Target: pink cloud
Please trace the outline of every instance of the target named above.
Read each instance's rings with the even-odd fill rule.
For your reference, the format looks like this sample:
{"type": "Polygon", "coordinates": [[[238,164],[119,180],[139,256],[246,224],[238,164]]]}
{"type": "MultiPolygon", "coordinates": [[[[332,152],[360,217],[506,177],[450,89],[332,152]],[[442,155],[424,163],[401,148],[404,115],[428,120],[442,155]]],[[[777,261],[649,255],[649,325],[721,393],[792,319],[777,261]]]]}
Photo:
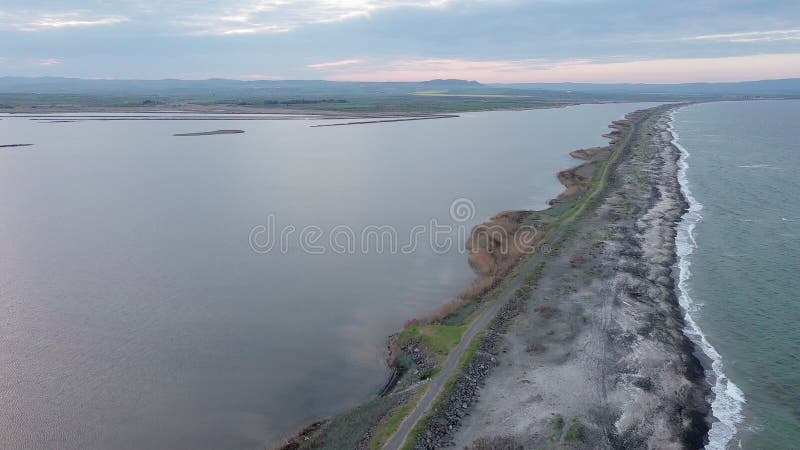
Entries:
{"type": "Polygon", "coordinates": [[[702,58],[678,58],[605,62],[590,60],[547,61],[543,60],[507,60],[479,61],[455,59],[423,59],[392,62],[380,69],[370,71],[350,72],[333,75],[327,78],[334,80],[367,81],[420,81],[441,78],[455,78],[491,82],[511,83],[516,82],[636,82],[661,83],[732,81],[779,78],[800,77],[800,53],[785,54],[765,54],[730,57],[702,58]]]}
{"type": "Polygon", "coordinates": [[[61,60],[53,58],[48,58],[46,59],[41,59],[36,63],[40,66],[51,66],[61,64],[61,60]]]}
{"type": "Polygon", "coordinates": [[[354,65],[362,63],[362,60],[358,59],[347,59],[343,60],[329,62],[319,63],[307,65],[308,68],[319,70],[336,68],[354,65]]]}

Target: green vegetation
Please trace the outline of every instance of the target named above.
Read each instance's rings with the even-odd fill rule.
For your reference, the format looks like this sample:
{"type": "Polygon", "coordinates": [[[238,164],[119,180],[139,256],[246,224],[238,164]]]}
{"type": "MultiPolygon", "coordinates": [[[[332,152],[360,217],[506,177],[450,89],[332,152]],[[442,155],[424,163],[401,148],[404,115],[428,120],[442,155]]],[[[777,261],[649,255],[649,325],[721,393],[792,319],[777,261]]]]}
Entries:
{"type": "Polygon", "coordinates": [[[475,355],[479,349],[482,341],[487,331],[482,331],[477,333],[466,348],[464,353],[459,361],[459,369],[463,371],[466,367],[472,360],[475,355]]]}
{"type": "Polygon", "coordinates": [[[396,432],[400,425],[411,412],[416,404],[428,389],[428,384],[418,388],[414,395],[389,414],[378,426],[375,430],[372,438],[369,444],[369,448],[375,450],[381,449],[388,439],[396,432]]]}
{"type": "Polygon", "coordinates": [[[432,416],[432,412],[435,408],[436,404],[424,417],[423,417],[417,422],[410,432],[406,441],[402,446],[401,450],[413,450],[417,441],[422,434],[426,429],[431,416],[432,416]]]}
{"type": "Polygon", "coordinates": [[[559,414],[555,414],[550,420],[550,424],[552,431],[547,437],[550,441],[556,442],[575,443],[580,441],[581,437],[580,433],[581,427],[580,421],[578,417],[572,417],[567,425],[565,421],[564,417],[559,414]]]}
{"type": "Polygon", "coordinates": [[[442,320],[442,325],[461,325],[469,322],[471,317],[480,309],[481,299],[475,300],[467,303],[462,307],[442,320]]]}
{"type": "Polygon", "coordinates": [[[472,450],[523,450],[524,447],[518,444],[514,438],[505,436],[498,436],[494,437],[483,437],[476,439],[472,446],[472,450]]]}
{"type": "Polygon", "coordinates": [[[320,95],[312,94],[306,97],[281,96],[271,93],[242,96],[230,96],[211,94],[153,96],[149,95],[115,95],[71,94],[26,94],[0,93],[0,110],[30,109],[123,108],[164,106],[171,109],[186,106],[206,106],[215,110],[221,107],[235,107],[239,109],[253,109],[255,113],[260,108],[275,109],[364,113],[449,113],[507,109],[525,109],[558,107],[564,103],[527,98],[482,96],[423,96],[411,94],[393,95],[340,93],[335,99],[327,95],[337,95],[337,92],[325,92],[320,95]]]}
{"type": "Polygon", "coordinates": [[[424,325],[412,325],[405,329],[400,335],[398,341],[401,346],[408,342],[412,338],[417,339],[425,349],[427,353],[437,358],[440,362],[444,361],[452,348],[458,345],[464,332],[467,328],[467,325],[460,325],[456,326],[433,324],[428,324],[424,325]]]}
{"type": "Polygon", "coordinates": [[[548,439],[552,441],[559,441],[561,437],[562,432],[564,425],[564,418],[560,414],[556,414],[555,416],[550,419],[550,425],[552,429],[552,433],[547,436],[548,439]]]}
{"type": "Polygon", "coordinates": [[[570,421],[569,425],[564,432],[563,437],[564,442],[576,442],[580,441],[580,422],[578,417],[573,417],[570,421]]]}
{"type": "Polygon", "coordinates": [[[297,449],[334,450],[346,448],[356,448],[367,433],[376,426],[382,417],[389,413],[396,406],[399,399],[395,397],[378,397],[366,403],[335,417],[328,423],[315,435],[304,437],[297,449]]]}
{"type": "Polygon", "coordinates": [[[479,349],[485,335],[486,331],[481,331],[475,335],[466,348],[460,359],[458,364],[459,370],[448,378],[443,386],[441,391],[428,412],[415,424],[401,450],[411,450],[421,435],[426,429],[433,414],[442,404],[451,392],[457,378],[472,360],[479,349]]]}

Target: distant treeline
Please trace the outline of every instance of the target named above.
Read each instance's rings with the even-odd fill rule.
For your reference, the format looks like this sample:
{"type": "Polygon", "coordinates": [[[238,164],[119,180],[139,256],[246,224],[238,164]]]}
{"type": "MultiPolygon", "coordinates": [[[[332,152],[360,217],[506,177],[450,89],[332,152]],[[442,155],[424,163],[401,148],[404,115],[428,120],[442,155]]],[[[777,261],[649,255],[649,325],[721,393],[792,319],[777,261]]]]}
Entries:
{"type": "MultiPolygon", "coordinates": [[[[221,101],[215,103],[228,104],[235,104],[239,106],[268,106],[283,105],[287,106],[292,105],[331,104],[339,104],[348,103],[348,100],[331,98],[324,98],[322,99],[276,99],[254,100],[221,101]]],[[[142,105],[157,105],[164,104],[164,101],[147,99],[142,102],[142,105]]]]}

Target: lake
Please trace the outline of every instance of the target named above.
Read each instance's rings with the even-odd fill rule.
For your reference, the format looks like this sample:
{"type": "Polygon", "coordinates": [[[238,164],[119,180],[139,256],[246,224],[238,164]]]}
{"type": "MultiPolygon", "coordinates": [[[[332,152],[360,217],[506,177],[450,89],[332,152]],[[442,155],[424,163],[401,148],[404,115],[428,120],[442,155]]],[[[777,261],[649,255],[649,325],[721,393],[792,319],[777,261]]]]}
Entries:
{"type": "Polygon", "coordinates": [[[502,210],[542,208],[562,190],[554,173],[580,162],[567,156],[572,149],[606,144],[602,135],[611,121],[652,104],[604,104],[544,110],[472,113],[449,119],[312,128],[322,120],[85,120],[59,123],[16,115],[0,115],[0,144],[32,143],[30,147],[0,148],[0,401],[0,440],[5,448],[262,448],[316,418],[331,415],[362,402],[379,389],[388,371],[384,363],[386,338],[411,318],[424,315],[454,296],[474,279],[458,234],[502,210]],[[391,230],[398,238],[380,251],[378,240],[353,252],[347,237],[362,236],[365,230],[391,230]],[[179,137],[172,134],[238,128],[243,134],[179,137]],[[452,227],[432,246],[432,228],[452,227]]]}

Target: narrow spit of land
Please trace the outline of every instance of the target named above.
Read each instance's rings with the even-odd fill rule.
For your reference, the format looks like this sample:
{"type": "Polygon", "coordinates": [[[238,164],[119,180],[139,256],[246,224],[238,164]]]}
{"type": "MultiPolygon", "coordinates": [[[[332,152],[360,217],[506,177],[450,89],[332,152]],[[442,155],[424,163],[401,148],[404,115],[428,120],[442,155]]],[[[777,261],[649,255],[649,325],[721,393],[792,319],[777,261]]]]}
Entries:
{"type": "Polygon", "coordinates": [[[179,133],[173,135],[173,136],[182,137],[205,136],[214,135],[237,134],[245,133],[243,130],[233,130],[227,129],[229,130],[218,130],[201,132],[179,133]]]}
{"type": "MultiPolygon", "coordinates": [[[[409,438],[416,425],[430,409],[436,399],[441,396],[445,384],[454,377],[461,368],[458,363],[462,358],[469,344],[478,333],[486,329],[491,321],[496,317],[500,308],[512,301],[517,292],[535,273],[549,253],[540,251],[534,254],[520,265],[508,284],[504,288],[502,294],[480,313],[463,335],[460,342],[449,354],[444,366],[430,381],[430,386],[409,415],[401,424],[398,430],[386,443],[383,448],[388,450],[401,449],[409,438]]],[[[626,131],[622,141],[597,176],[598,183],[591,189],[573,211],[565,215],[539,244],[540,248],[549,249],[564,238],[565,232],[574,221],[581,217],[585,210],[605,188],[609,169],[624,148],[628,146],[634,131],[626,131]]]]}
{"type": "Polygon", "coordinates": [[[392,337],[396,385],[358,408],[309,426],[287,442],[282,448],[431,449],[452,446],[469,449],[504,448],[700,448],[707,434],[709,411],[705,398],[708,388],[692,345],[684,335],[682,314],[675,298],[671,270],[675,260],[675,226],[686,206],[676,179],[678,153],[666,131],[666,114],[676,106],[667,105],[633,113],[611,125],[610,146],[576,151],[571,154],[588,162],[557,174],[567,188],[548,210],[515,212],[512,216],[541,230],[532,255],[522,258],[513,270],[483,291],[432,319],[413,321],[400,333],[392,337]]]}
{"type": "Polygon", "coordinates": [[[412,121],[427,120],[460,117],[457,115],[450,114],[448,115],[436,115],[420,117],[411,117],[391,119],[374,120],[364,121],[355,121],[342,123],[324,124],[312,125],[311,128],[322,127],[328,127],[339,126],[368,124],[412,121]]]}
{"type": "Polygon", "coordinates": [[[691,343],[683,333],[683,317],[675,295],[672,271],[676,260],[675,227],[686,207],[677,179],[678,153],[667,130],[667,109],[661,108],[641,114],[633,123],[630,140],[622,149],[605,191],[552,253],[499,347],[496,366],[481,388],[479,397],[454,432],[430,446],[418,441],[417,448],[433,448],[445,443],[461,448],[479,447],[490,443],[531,448],[703,448],[709,424],[708,387],[691,343]]]}

